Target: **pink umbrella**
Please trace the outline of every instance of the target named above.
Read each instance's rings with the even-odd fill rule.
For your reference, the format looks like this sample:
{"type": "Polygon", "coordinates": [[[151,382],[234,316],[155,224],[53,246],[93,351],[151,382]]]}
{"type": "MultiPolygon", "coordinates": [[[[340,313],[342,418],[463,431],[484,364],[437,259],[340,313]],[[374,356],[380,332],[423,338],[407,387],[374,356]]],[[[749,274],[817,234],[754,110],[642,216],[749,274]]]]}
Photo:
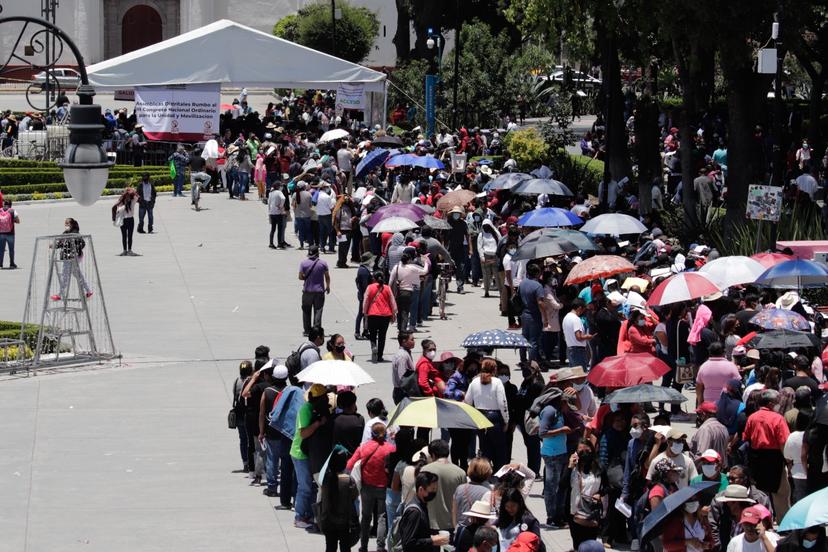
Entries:
{"type": "Polygon", "coordinates": [[[658,285],[653,291],[648,301],[649,305],[656,306],[688,301],[716,293],[720,291],[716,284],[703,274],[695,272],[682,272],[667,279],[658,285]]]}

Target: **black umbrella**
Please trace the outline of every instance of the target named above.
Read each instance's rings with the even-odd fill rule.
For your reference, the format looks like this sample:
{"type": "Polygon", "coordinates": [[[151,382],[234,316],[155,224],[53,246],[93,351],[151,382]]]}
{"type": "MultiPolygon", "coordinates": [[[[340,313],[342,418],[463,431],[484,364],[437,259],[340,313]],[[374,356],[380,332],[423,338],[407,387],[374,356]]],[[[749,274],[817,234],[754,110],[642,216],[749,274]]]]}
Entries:
{"type": "Polygon", "coordinates": [[[403,144],[402,140],[398,137],[389,135],[386,135],[375,138],[372,142],[373,145],[382,146],[402,146],[403,144]]]}
{"type": "Polygon", "coordinates": [[[558,256],[573,252],[578,251],[579,247],[567,240],[562,238],[554,238],[541,235],[536,237],[524,239],[518,247],[516,253],[512,257],[512,261],[523,260],[530,260],[540,258],[558,256]]]}
{"type": "Polygon", "coordinates": [[[529,175],[524,173],[502,173],[489,182],[484,185],[484,190],[488,191],[491,190],[510,189],[522,181],[533,178],[529,175]]]}
{"type": "Polygon", "coordinates": [[[700,492],[711,487],[720,485],[720,481],[703,481],[683,488],[665,497],[663,501],[645,517],[640,538],[641,542],[643,543],[656,537],[661,531],[665,522],[673,513],[682,508],[684,504],[694,497],[700,492]]]}
{"type": "Polygon", "coordinates": [[[820,348],[820,338],[813,333],[782,329],[784,330],[773,330],[758,334],[748,342],[750,348],[763,349],[819,348],[820,348]]]}

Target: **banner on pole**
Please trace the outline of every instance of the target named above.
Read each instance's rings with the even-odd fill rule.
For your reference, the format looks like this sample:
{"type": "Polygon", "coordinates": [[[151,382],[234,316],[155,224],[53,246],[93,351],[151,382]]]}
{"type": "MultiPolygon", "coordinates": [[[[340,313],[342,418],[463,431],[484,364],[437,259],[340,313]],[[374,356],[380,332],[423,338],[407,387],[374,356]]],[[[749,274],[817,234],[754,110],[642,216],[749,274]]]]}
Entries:
{"type": "Polygon", "coordinates": [[[137,122],[143,125],[144,135],[151,140],[188,141],[192,142],[211,139],[219,130],[220,83],[208,84],[135,87],[135,110],[137,122]]]}
{"type": "Polygon", "coordinates": [[[428,75],[425,78],[425,111],[426,118],[427,136],[431,136],[435,133],[436,121],[436,88],[439,81],[439,75],[428,75]]]}
{"type": "Polygon", "coordinates": [[[365,89],[364,84],[354,84],[340,83],[337,88],[335,105],[337,110],[342,110],[346,109],[353,110],[365,110],[366,106],[365,97],[365,89]]]}

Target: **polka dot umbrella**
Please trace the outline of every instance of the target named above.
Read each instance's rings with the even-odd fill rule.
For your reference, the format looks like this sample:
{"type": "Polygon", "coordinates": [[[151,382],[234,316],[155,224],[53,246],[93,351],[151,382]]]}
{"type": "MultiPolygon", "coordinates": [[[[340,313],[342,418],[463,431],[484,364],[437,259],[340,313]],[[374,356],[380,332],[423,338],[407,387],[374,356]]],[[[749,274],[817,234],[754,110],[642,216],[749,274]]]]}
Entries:
{"type": "Polygon", "coordinates": [[[485,330],[471,334],[464,339],[461,347],[470,348],[505,349],[526,348],[531,347],[529,343],[520,333],[497,329],[492,330],[485,330]]]}

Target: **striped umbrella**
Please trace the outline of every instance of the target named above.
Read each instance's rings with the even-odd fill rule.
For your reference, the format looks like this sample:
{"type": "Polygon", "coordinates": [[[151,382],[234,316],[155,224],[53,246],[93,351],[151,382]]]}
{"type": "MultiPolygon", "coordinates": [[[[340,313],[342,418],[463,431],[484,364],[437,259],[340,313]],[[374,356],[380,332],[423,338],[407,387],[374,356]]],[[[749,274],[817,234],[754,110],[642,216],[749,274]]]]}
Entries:
{"type": "Polygon", "coordinates": [[[492,427],[492,423],[478,410],[472,406],[462,402],[434,397],[420,397],[416,398],[405,398],[397,406],[390,416],[387,426],[395,425],[428,428],[483,429],[492,427]]]}
{"type": "Polygon", "coordinates": [[[614,255],[596,255],[585,260],[577,264],[570,272],[564,283],[568,286],[602,278],[607,278],[618,274],[635,272],[635,266],[624,258],[614,255]]]}
{"type": "Polygon", "coordinates": [[[719,287],[705,275],[695,272],[682,272],[671,277],[660,283],[653,291],[648,301],[648,304],[657,306],[688,301],[716,293],[720,291],[719,287]]]}
{"type": "Polygon", "coordinates": [[[772,267],[780,263],[794,259],[791,256],[779,253],[761,253],[751,256],[751,258],[757,261],[767,269],[772,267]]]}

